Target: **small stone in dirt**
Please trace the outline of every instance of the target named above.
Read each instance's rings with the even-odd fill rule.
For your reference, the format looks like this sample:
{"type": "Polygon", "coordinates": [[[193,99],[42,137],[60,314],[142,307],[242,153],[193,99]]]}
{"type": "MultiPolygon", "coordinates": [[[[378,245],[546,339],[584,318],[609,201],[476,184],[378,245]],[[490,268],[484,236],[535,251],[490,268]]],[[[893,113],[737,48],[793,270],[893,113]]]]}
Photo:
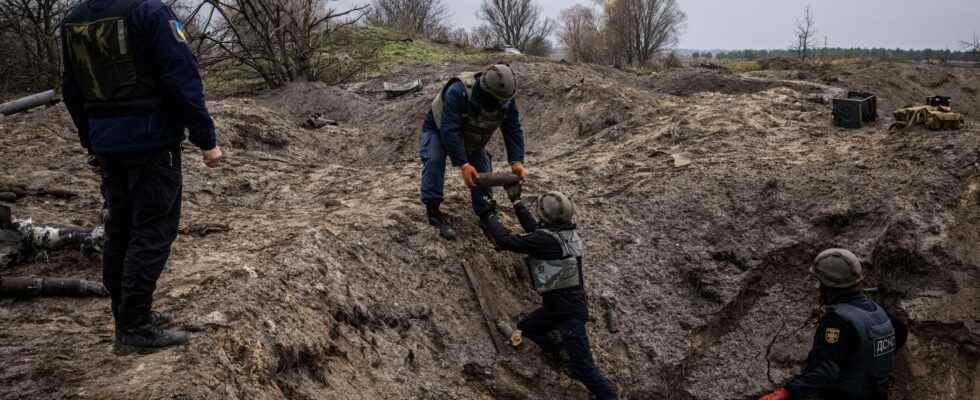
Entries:
{"type": "Polygon", "coordinates": [[[187,327],[193,331],[202,331],[210,327],[226,327],[230,326],[230,322],[226,314],[220,311],[215,311],[211,313],[197,318],[187,327]]]}
{"type": "Polygon", "coordinates": [[[480,364],[475,362],[468,362],[463,367],[463,374],[467,382],[468,381],[485,381],[493,378],[493,374],[489,367],[480,364]]]}
{"type": "Polygon", "coordinates": [[[303,127],[309,129],[319,129],[329,125],[333,126],[337,126],[338,122],[334,120],[328,119],[323,115],[319,113],[312,116],[304,122],[303,127]]]}
{"type": "Polygon", "coordinates": [[[193,223],[178,231],[182,234],[202,238],[215,233],[224,233],[233,230],[230,226],[223,224],[215,224],[207,223],[199,224],[193,223]]]}
{"type": "Polygon", "coordinates": [[[686,153],[678,153],[672,155],[675,167],[684,167],[690,165],[693,161],[689,158],[690,156],[686,153]]]}

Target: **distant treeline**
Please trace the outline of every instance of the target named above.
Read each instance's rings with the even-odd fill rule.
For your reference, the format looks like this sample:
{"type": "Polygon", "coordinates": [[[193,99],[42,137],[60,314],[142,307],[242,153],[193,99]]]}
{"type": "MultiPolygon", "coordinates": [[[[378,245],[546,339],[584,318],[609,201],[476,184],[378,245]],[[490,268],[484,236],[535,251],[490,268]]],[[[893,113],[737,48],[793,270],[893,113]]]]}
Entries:
{"type": "MultiPolygon", "coordinates": [[[[933,60],[956,61],[980,61],[980,54],[973,51],[956,51],[947,49],[943,50],[926,49],[916,50],[876,48],[867,49],[861,48],[826,48],[813,50],[812,56],[835,59],[846,58],[866,58],[917,61],[933,60]]],[[[704,52],[691,54],[693,58],[699,58],[725,60],[758,60],[779,57],[798,57],[797,53],[790,50],[737,50],[722,52],[704,52]]]]}

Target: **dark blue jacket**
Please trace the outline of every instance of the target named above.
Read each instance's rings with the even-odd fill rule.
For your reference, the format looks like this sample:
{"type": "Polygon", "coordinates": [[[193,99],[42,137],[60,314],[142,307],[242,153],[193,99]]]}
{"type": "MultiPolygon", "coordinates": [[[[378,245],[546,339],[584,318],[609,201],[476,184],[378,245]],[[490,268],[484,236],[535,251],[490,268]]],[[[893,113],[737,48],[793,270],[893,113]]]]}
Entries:
{"type": "MultiPolygon", "coordinates": [[[[203,150],[213,149],[216,145],[214,124],[205,105],[203,84],[198,69],[198,63],[187,44],[179,40],[170,22],[179,20],[173,11],[159,0],[144,0],[127,18],[128,33],[133,53],[142,64],[151,66],[162,103],[160,110],[150,115],[114,118],[90,118],[85,114],[83,93],[72,75],[72,68],[65,68],[62,86],[64,101],[78,130],[80,142],[88,151],[100,154],[149,151],[178,144],[184,140],[184,130],[188,129],[190,141],[203,150]]],[[[78,6],[101,10],[109,7],[115,0],[90,0],[78,6]]],[[[67,50],[68,46],[64,46],[64,60],[68,63],[67,50]]]]}
{"type": "MultiPolygon", "coordinates": [[[[548,260],[562,259],[565,254],[561,243],[551,236],[539,230],[542,225],[537,221],[522,200],[514,204],[514,210],[520,223],[526,234],[512,234],[503,224],[498,217],[492,214],[482,217],[480,225],[484,232],[495,244],[499,251],[509,251],[532,256],[539,259],[548,260]]],[[[544,306],[552,316],[587,321],[589,315],[585,287],[574,287],[546,292],[542,296],[544,306]]],[[[575,224],[551,228],[560,230],[575,229],[575,224]]]]}
{"type": "MultiPolygon", "coordinates": [[[[432,113],[428,113],[423,129],[439,133],[453,166],[459,167],[469,162],[463,143],[461,132],[463,115],[471,112],[478,113],[482,110],[482,106],[479,102],[470,100],[466,95],[465,87],[461,82],[457,82],[448,88],[443,95],[444,106],[442,128],[441,132],[435,123],[432,113]]],[[[524,135],[521,125],[516,100],[511,100],[508,107],[506,119],[501,127],[509,163],[523,162],[525,154],[524,135]]],[[[474,97],[478,99],[482,96],[479,82],[474,89],[474,97]]]]}
{"type": "MultiPolygon", "coordinates": [[[[820,399],[849,400],[846,395],[828,390],[837,384],[843,369],[850,358],[858,349],[860,339],[855,327],[833,312],[829,312],[819,321],[812,347],[803,370],[786,385],[791,394],[791,398],[799,398],[809,395],[817,395],[820,399]],[[835,330],[837,334],[832,341],[828,340],[827,330],[835,330]]],[[[875,309],[876,305],[861,293],[853,293],[830,303],[847,303],[869,311],[875,309]]],[[[906,344],[908,333],[907,326],[889,313],[889,318],[895,330],[897,343],[896,349],[901,349],[906,344]]],[[[879,393],[873,400],[887,399],[887,393],[879,393]]]]}

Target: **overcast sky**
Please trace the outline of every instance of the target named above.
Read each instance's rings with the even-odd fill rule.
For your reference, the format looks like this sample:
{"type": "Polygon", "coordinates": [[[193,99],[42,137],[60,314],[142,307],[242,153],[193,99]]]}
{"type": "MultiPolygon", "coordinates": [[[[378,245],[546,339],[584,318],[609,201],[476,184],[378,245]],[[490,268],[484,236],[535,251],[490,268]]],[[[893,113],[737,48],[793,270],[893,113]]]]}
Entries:
{"type": "MultiPolygon", "coordinates": [[[[678,0],[688,19],[679,48],[695,49],[786,48],[792,40],[795,20],[801,16],[805,5],[811,4],[816,19],[821,45],[825,36],[830,46],[845,47],[863,47],[959,49],[959,40],[965,40],[980,30],[980,0],[950,0],[934,1],[908,0],[678,0]]],[[[453,15],[453,23],[458,26],[471,27],[480,24],[475,15],[482,0],[445,0],[453,15]]],[[[549,17],[557,18],[561,10],[575,4],[592,4],[586,0],[537,0],[549,17]]],[[[370,0],[338,0],[330,2],[336,7],[370,3],[370,0]]]]}

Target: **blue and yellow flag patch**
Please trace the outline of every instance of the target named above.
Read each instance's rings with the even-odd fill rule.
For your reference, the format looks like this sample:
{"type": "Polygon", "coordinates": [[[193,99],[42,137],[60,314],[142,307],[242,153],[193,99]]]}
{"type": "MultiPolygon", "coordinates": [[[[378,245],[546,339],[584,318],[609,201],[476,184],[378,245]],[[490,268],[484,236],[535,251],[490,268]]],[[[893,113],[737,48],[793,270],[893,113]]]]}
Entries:
{"type": "Polygon", "coordinates": [[[170,20],[170,26],[176,41],[182,43],[187,43],[187,38],[183,30],[183,27],[181,22],[177,20],[170,20]]]}

